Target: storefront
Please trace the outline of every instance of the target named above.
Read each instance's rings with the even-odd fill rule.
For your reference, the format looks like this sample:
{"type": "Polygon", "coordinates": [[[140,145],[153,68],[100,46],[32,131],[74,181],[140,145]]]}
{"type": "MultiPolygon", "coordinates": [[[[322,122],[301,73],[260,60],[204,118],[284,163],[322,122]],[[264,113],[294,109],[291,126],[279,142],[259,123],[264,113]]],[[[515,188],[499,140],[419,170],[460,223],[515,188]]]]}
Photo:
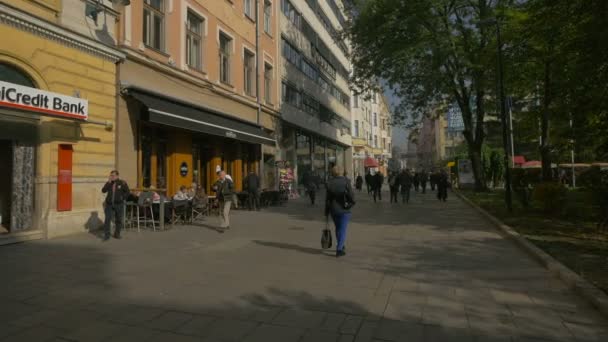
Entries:
{"type": "Polygon", "coordinates": [[[2,39],[0,46],[0,175],[0,244],[39,238],[49,238],[98,228],[102,221],[101,215],[103,198],[100,189],[110,170],[114,168],[114,134],[112,124],[115,118],[116,83],[116,64],[124,57],[122,53],[105,45],[72,33],[62,28],[5,5],[0,5],[0,35],[2,39]]]}
{"type": "Polygon", "coordinates": [[[193,182],[203,186],[209,194],[220,169],[225,171],[233,178],[237,192],[243,190],[243,178],[251,171],[259,173],[259,163],[261,156],[261,144],[274,144],[274,139],[260,127],[243,121],[228,117],[203,107],[136,87],[125,87],[122,92],[128,102],[136,102],[131,104],[139,110],[131,115],[137,115],[137,181],[136,188],[156,188],[170,196],[178,191],[180,186],[190,187],[193,182]]]}
{"type": "Polygon", "coordinates": [[[323,137],[290,126],[286,126],[283,131],[285,141],[293,141],[294,143],[290,144],[284,143],[286,160],[296,166],[295,176],[300,186],[304,175],[308,171],[312,172],[322,180],[327,180],[330,171],[333,166],[340,166],[344,171],[346,164],[346,152],[349,147],[323,137]]]}

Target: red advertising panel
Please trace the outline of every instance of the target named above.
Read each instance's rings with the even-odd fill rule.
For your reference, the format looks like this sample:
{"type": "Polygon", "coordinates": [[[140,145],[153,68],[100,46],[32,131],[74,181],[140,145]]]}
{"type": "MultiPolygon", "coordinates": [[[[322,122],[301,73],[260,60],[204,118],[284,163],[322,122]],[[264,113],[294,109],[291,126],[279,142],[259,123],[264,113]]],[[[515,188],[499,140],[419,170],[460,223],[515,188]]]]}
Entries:
{"type": "Polygon", "coordinates": [[[57,191],[57,211],[70,211],[72,208],[72,156],[73,152],[72,145],[60,144],[58,152],[58,168],[57,191]]]}

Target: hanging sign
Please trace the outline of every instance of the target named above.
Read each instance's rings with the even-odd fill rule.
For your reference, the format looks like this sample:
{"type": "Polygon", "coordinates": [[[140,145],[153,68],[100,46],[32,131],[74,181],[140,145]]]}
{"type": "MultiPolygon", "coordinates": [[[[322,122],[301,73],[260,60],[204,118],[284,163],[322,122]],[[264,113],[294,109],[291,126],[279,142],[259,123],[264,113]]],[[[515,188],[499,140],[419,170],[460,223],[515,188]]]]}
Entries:
{"type": "Polygon", "coordinates": [[[182,177],[186,177],[188,174],[188,164],[186,162],[182,162],[180,166],[180,174],[182,177]]]}
{"type": "Polygon", "coordinates": [[[83,120],[88,120],[88,101],[83,99],[46,91],[2,81],[0,81],[0,107],[5,107],[36,112],[45,115],[83,120]]]}

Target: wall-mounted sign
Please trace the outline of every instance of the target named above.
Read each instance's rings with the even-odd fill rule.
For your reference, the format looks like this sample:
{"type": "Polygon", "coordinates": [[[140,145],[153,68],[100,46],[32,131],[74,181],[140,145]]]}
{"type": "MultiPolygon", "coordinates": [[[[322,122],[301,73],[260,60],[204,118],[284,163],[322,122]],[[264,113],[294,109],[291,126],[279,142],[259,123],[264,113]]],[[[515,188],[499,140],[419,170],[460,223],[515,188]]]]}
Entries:
{"type": "Polygon", "coordinates": [[[236,139],[237,137],[236,133],[235,133],[231,131],[226,131],[228,132],[225,132],[226,137],[227,137],[231,138],[236,139]]]}
{"type": "Polygon", "coordinates": [[[83,120],[87,120],[88,116],[88,101],[78,98],[50,92],[6,82],[0,81],[0,107],[5,107],[36,112],[45,115],[83,120]]]}
{"type": "Polygon", "coordinates": [[[182,162],[180,166],[180,174],[182,177],[186,177],[188,174],[188,164],[186,162],[182,162]]]}

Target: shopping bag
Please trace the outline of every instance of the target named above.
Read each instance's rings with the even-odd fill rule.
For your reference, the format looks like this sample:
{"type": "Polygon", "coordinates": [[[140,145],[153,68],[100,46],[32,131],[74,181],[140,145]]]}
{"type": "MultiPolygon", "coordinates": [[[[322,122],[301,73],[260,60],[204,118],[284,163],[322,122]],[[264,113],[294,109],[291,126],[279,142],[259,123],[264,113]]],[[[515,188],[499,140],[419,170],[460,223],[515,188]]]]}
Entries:
{"type": "Polygon", "coordinates": [[[323,249],[328,249],[332,247],[332,233],[330,229],[329,228],[329,222],[327,219],[326,224],[324,229],[323,229],[321,241],[321,245],[323,249]]]}

